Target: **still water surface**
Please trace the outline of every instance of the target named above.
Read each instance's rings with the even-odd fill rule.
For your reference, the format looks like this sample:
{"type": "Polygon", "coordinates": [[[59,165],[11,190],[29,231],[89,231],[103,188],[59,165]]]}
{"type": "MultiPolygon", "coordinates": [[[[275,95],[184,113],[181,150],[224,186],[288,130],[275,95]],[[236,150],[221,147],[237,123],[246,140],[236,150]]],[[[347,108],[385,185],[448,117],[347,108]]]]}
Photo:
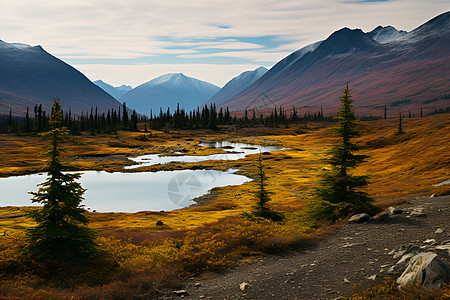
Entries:
{"type": "MultiPolygon", "coordinates": [[[[244,176],[233,174],[234,170],[223,172],[211,170],[177,170],[169,171],[130,173],[109,173],[102,171],[90,171],[80,172],[82,175],[79,181],[85,190],[83,205],[90,210],[95,210],[101,212],[127,212],[172,210],[188,206],[194,203],[193,199],[206,194],[213,188],[234,185],[240,185],[252,180],[244,176]]],[[[250,154],[283,150],[284,148],[272,146],[263,146],[239,143],[221,142],[203,142],[198,146],[220,148],[228,153],[200,156],[160,156],[159,154],[147,155],[131,158],[136,164],[128,168],[175,162],[195,162],[211,160],[236,160],[244,158],[250,154]]],[[[0,178],[0,206],[24,206],[35,205],[30,200],[32,196],[27,192],[39,190],[37,185],[45,181],[47,174],[34,174],[22,176],[16,176],[5,178],[0,178]]]]}
{"type": "Polygon", "coordinates": [[[221,148],[228,153],[226,153],[198,156],[187,155],[169,156],[162,156],[159,154],[144,155],[136,157],[130,157],[128,158],[133,161],[137,164],[125,167],[125,168],[129,169],[160,164],[175,163],[189,163],[214,160],[236,160],[245,158],[248,154],[256,154],[260,152],[270,152],[284,150],[285,148],[274,146],[265,146],[240,143],[233,143],[224,141],[222,142],[203,142],[198,145],[200,146],[214,148],[221,148]]]}
{"type": "MultiPolygon", "coordinates": [[[[204,195],[213,188],[231,185],[239,185],[251,181],[247,177],[227,172],[223,172],[211,170],[179,170],[175,171],[144,172],[138,173],[109,173],[102,171],[92,171],[80,172],[82,175],[79,181],[86,190],[83,203],[87,208],[101,212],[134,212],[150,210],[155,211],[164,210],[168,211],[188,206],[194,203],[192,199],[204,195]]],[[[21,206],[38,205],[31,203],[29,191],[38,191],[37,185],[45,181],[47,174],[33,174],[29,175],[0,178],[0,206],[21,206]]]]}

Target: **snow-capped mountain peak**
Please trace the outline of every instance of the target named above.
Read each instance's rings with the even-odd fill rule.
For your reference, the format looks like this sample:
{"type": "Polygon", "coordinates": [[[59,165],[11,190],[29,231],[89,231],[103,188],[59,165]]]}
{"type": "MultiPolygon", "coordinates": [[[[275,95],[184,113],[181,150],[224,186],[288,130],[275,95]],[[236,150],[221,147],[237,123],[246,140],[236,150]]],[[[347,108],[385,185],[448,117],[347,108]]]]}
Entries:
{"type": "Polygon", "coordinates": [[[376,27],[375,29],[370,32],[367,33],[372,39],[382,44],[384,44],[390,42],[399,38],[407,34],[407,32],[402,30],[398,30],[392,26],[391,27],[390,25],[385,27],[381,26],[376,27]]]}

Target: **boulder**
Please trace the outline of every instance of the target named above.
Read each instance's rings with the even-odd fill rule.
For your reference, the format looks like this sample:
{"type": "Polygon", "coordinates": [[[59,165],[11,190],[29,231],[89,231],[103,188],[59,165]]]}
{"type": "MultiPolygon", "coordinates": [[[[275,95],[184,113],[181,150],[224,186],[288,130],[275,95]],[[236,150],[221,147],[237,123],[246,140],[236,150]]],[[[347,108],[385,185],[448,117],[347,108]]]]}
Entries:
{"type": "Polygon", "coordinates": [[[156,226],[162,226],[165,224],[160,220],[159,219],[156,223],[156,226]]]}
{"type": "Polygon", "coordinates": [[[390,215],[399,214],[401,214],[405,211],[401,210],[403,209],[395,208],[391,206],[392,207],[390,207],[387,209],[390,215]]]}
{"type": "Polygon", "coordinates": [[[407,254],[411,253],[415,253],[419,252],[419,247],[415,246],[417,245],[410,244],[408,245],[401,245],[398,251],[396,252],[395,253],[393,257],[395,259],[399,258],[407,254]]]}
{"type": "Polygon", "coordinates": [[[249,284],[246,282],[241,282],[243,283],[239,284],[239,287],[242,292],[243,292],[247,291],[250,285],[251,284],[249,284]]]}
{"type": "Polygon", "coordinates": [[[189,296],[189,292],[188,294],[187,290],[177,290],[172,292],[174,293],[174,294],[181,297],[189,296]]]}
{"type": "Polygon", "coordinates": [[[362,213],[360,214],[354,215],[350,218],[348,222],[351,223],[361,223],[369,219],[371,217],[366,213],[362,213]]]}
{"type": "Polygon", "coordinates": [[[409,214],[412,216],[422,218],[426,217],[426,214],[422,211],[424,210],[414,210],[409,214]]]}
{"type": "Polygon", "coordinates": [[[376,221],[383,221],[389,218],[389,212],[388,212],[385,211],[381,212],[372,217],[373,220],[376,221]]]}
{"type": "Polygon", "coordinates": [[[416,255],[411,259],[405,270],[397,280],[401,288],[410,283],[419,283],[428,289],[437,288],[437,289],[442,288],[443,284],[450,282],[450,263],[439,257],[436,253],[430,252],[424,252],[416,255]]]}

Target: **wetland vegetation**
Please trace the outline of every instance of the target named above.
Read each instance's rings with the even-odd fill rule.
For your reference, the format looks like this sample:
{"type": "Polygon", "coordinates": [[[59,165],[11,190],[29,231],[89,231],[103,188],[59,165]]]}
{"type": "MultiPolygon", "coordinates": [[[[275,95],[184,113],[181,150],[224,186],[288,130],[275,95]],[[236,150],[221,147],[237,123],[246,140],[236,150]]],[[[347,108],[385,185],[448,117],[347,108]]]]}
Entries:
{"type": "MultiPolygon", "coordinates": [[[[102,298],[125,298],[135,295],[145,298],[178,286],[179,280],[210,270],[224,269],[253,260],[267,253],[278,253],[308,245],[333,228],[322,222],[320,229],[301,213],[308,194],[321,172],[329,168],[322,160],[326,152],[337,139],[331,128],[336,124],[331,122],[309,122],[306,129],[304,124],[274,127],[255,126],[246,128],[235,125],[220,125],[219,130],[166,128],[162,130],[148,130],[148,124],[138,123],[138,132],[118,130],[117,134],[87,133],[72,137],[64,145],[66,149],[64,160],[71,163],[71,171],[96,170],[110,172],[129,172],[134,173],[179,170],[207,170],[225,171],[237,168],[236,174],[257,180],[257,152],[237,160],[226,160],[179,162],[155,165],[144,165],[134,169],[124,169],[133,163],[128,157],[157,154],[201,156],[224,153],[230,149],[201,147],[200,141],[227,141],[281,147],[280,151],[262,153],[261,157],[267,177],[266,188],[270,192],[271,208],[284,214],[285,218],[281,223],[262,219],[257,222],[242,218],[242,213],[252,211],[256,202],[254,193],[259,181],[253,180],[240,185],[214,188],[211,192],[196,199],[196,205],[172,211],[142,211],[135,213],[114,213],[84,212],[89,220],[89,228],[98,231],[96,242],[107,255],[92,262],[88,267],[81,265],[67,268],[67,263],[49,266],[32,260],[21,250],[25,245],[24,230],[36,224],[25,216],[29,207],[9,206],[7,195],[1,195],[0,222],[2,237],[0,245],[1,296],[37,299],[102,298]]],[[[366,148],[360,152],[371,158],[355,167],[355,174],[371,174],[371,180],[367,190],[377,205],[383,207],[407,201],[412,195],[445,194],[449,192],[448,185],[432,186],[450,178],[448,150],[450,124],[448,113],[420,118],[406,118],[402,120],[404,134],[396,135],[398,119],[364,121],[360,129],[361,135],[354,140],[366,148]]],[[[0,153],[3,161],[0,170],[2,176],[29,174],[44,171],[38,155],[46,144],[35,135],[17,135],[9,133],[0,135],[0,153]]]]}

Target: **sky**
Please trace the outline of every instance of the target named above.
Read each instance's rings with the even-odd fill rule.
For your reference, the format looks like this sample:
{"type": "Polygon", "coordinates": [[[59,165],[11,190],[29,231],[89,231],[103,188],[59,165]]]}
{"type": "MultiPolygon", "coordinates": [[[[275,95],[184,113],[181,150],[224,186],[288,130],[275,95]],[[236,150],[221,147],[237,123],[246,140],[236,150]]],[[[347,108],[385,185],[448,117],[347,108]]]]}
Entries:
{"type": "Polygon", "coordinates": [[[325,39],[333,32],[344,27],[359,28],[367,33],[379,25],[385,26],[390,25],[403,30],[409,31],[450,8],[449,0],[229,0],[225,1],[211,0],[55,0],[38,1],[34,0],[0,0],[0,40],[10,43],[17,42],[33,45],[41,45],[46,51],[78,69],[92,81],[100,79],[115,86],[125,84],[135,87],[165,73],[180,73],[221,86],[242,72],[262,66],[270,68],[277,62],[294,51],[314,42],[325,39]]]}

